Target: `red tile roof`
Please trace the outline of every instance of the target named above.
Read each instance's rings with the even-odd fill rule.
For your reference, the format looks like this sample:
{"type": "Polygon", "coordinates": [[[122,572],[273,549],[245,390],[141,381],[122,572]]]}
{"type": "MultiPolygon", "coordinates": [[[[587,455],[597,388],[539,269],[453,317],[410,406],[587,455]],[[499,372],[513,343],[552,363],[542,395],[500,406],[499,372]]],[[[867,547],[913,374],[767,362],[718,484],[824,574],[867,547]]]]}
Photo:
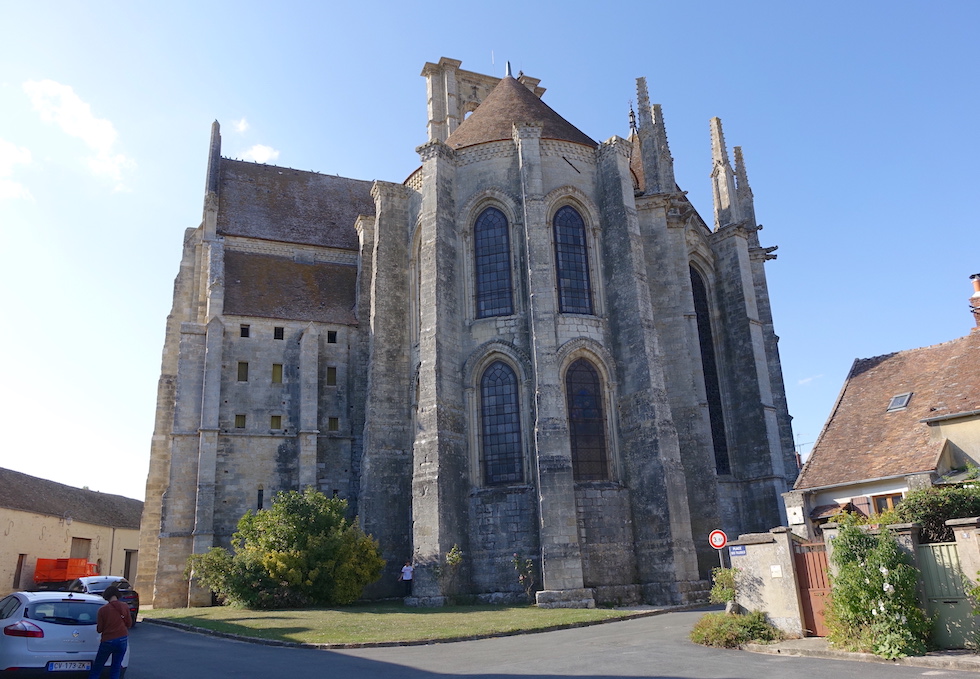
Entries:
{"type": "Polygon", "coordinates": [[[931,471],[935,469],[944,441],[930,441],[929,426],[920,420],[951,415],[980,409],[980,331],[969,335],[946,343],[855,361],[836,405],[795,485],[796,489],[807,489],[931,471]],[[912,395],[906,408],[887,413],[891,398],[910,391],[912,395]]]}
{"type": "Polygon", "coordinates": [[[456,149],[488,142],[513,139],[513,123],[538,122],[542,124],[542,138],[561,140],[596,147],[597,143],[559,115],[524,85],[512,77],[504,77],[468,118],[445,140],[449,146],[456,149]]]}

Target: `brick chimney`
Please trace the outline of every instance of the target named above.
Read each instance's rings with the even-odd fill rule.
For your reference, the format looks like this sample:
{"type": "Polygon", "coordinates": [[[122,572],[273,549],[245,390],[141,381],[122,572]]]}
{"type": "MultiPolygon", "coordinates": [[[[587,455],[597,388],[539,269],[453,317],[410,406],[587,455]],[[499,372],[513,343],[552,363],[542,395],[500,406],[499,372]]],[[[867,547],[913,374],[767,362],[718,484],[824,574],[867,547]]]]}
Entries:
{"type": "Polygon", "coordinates": [[[972,331],[980,331],[980,273],[969,276],[973,283],[974,292],[970,299],[971,310],[975,318],[976,326],[972,331]]]}

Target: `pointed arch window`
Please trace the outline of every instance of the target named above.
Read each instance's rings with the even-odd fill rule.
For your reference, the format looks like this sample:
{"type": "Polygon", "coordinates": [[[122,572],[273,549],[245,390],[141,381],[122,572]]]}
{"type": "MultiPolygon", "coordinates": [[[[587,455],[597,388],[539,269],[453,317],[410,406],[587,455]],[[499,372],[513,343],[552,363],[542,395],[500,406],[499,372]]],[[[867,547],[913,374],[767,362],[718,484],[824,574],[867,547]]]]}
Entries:
{"type": "Polygon", "coordinates": [[[571,206],[564,206],[555,213],[553,220],[555,255],[559,297],[559,308],[562,313],[585,314],[593,313],[585,224],[580,214],[571,206]]]}
{"type": "Polygon", "coordinates": [[[711,323],[710,309],[706,285],[699,272],[691,265],[690,273],[702,363],[710,426],[717,474],[731,474],[731,469],[722,402],[720,381],[715,352],[711,323]]]}
{"type": "Polygon", "coordinates": [[[490,485],[509,483],[521,483],[524,479],[522,445],[517,377],[513,369],[503,361],[495,361],[484,372],[481,379],[481,450],[485,484],[490,485]]]}
{"type": "Polygon", "coordinates": [[[600,377],[595,367],[585,359],[578,359],[567,369],[565,381],[573,473],[575,481],[608,480],[608,463],[607,458],[604,411],[600,377]]]}
{"type": "Polygon", "coordinates": [[[508,224],[506,217],[499,209],[488,207],[478,216],[474,226],[474,243],[476,290],[476,314],[478,318],[509,315],[513,314],[511,271],[511,261],[508,224]]]}

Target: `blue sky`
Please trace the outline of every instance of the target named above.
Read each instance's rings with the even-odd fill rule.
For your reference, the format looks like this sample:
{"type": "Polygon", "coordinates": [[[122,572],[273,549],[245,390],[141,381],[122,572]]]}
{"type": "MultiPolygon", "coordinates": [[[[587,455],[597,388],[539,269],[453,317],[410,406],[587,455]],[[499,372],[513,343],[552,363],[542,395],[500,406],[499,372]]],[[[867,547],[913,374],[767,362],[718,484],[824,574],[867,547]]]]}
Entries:
{"type": "Polygon", "coordinates": [[[823,426],[853,359],[948,341],[971,331],[969,275],[978,272],[974,120],[980,104],[980,2],[543,2],[466,4],[263,2],[80,3],[0,0],[0,282],[7,308],[2,316],[0,402],[7,419],[0,435],[0,465],[56,481],[143,498],[163,337],[184,230],[200,224],[210,123],[222,123],[224,155],[362,179],[403,180],[420,164],[414,148],[425,142],[426,98],[422,66],[443,56],[462,60],[464,69],[503,76],[505,61],[542,81],[547,103],[595,140],[628,134],[628,109],[638,75],[647,77],[652,101],[662,104],[678,182],[707,221],[711,222],[709,118],[722,117],[729,147],[743,146],[764,246],[780,246],[767,271],[794,432],[805,454],[823,426]]]}

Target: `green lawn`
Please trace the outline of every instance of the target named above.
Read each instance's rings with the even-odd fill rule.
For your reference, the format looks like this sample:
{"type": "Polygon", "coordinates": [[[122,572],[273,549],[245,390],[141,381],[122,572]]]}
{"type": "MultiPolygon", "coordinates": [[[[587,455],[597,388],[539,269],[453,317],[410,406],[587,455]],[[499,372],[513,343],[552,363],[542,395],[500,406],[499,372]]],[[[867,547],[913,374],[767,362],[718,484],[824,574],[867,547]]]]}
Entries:
{"type": "Polygon", "coordinates": [[[477,636],[535,630],[632,617],[643,613],[637,611],[606,609],[544,609],[528,606],[463,606],[436,608],[407,608],[401,602],[376,605],[362,605],[333,609],[320,609],[257,611],[225,607],[178,609],[155,609],[143,611],[144,618],[169,620],[211,630],[271,640],[316,644],[354,644],[456,639],[477,636]]]}

